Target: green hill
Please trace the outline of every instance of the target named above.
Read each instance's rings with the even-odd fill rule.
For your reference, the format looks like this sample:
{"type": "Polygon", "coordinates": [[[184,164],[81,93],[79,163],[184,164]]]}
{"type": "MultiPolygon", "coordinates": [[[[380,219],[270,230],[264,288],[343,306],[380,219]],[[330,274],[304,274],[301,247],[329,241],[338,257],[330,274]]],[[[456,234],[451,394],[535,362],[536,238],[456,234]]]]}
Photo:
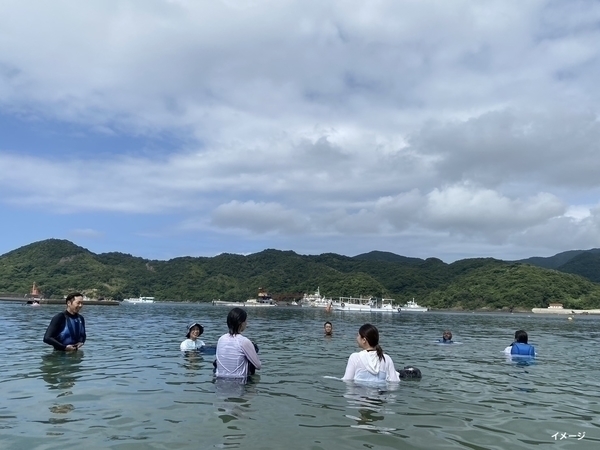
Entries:
{"type": "Polygon", "coordinates": [[[561,270],[561,267],[567,265],[572,260],[584,254],[595,254],[600,256],[600,249],[592,249],[588,250],[573,250],[562,252],[550,257],[532,257],[512,262],[528,264],[545,268],[561,270]]]}
{"type": "Polygon", "coordinates": [[[584,277],[594,282],[599,283],[600,281],[600,249],[594,249],[594,251],[587,251],[579,254],[568,261],[557,268],[562,272],[576,274],[584,277]]]}
{"type": "Polygon", "coordinates": [[[318,255],[299,255],[291,251],[267,250],[251,255],[222,254],[211,258],[180,257],[167,261],[148,260],[127,254],[114,252],[97,255],[66,240],[50,239],[25,246],[0,256],[0,292],[27,293],[34,281],[46,297],[60,297],[73,290],[81,291],[90,296],[117,299],[143,295],[153,295],[159,300],[208,301],[213,299],[242,300],[256,296],[259,287],[266,289],[277,299],[301,298],[304,292],[313,292],[318,286],[322,294],[329,297],[348,296],[368,296],[391,297],[403,303],[414,297],[421,304],[437,308],[520,308],[543,307],[552,302],[559,301],[569,308],[600,307],[600,286],[575,274],[584,272],[594,277],[600,264],[600,253],[581,253],[570,259],[564,267],[568,274],[527,264],[511,263],[489,258],[467,259],[448,264],[436,258],[423,259],[403,257],[386,252],[376,252],[350,257],[329,253],[318,255]]]}
{"type": "Polygon", "coordinates": [[[390,252],[376,251],[370,251],[372,252],[356,255],[354,259],[369,261],[376,261],[393,262],[411,264],[419,264],[423,262],[423,260],[418,258],[412,258],[398,255],[390,252]]]}

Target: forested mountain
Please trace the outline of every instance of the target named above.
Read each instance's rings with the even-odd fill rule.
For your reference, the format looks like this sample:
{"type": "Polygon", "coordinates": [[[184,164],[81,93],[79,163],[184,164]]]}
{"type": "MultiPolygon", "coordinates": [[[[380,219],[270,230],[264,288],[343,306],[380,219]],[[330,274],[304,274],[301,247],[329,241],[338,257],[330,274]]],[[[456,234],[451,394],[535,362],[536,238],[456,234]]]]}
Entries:
{"type": "Polygon", "coordinates": [[[535,266],[553,269],[563,272],[575,274],[582,276],[596,283],[600,283],[600,249],[597,248],[588,250],[575,250],[563,252],[550,257],[543,258],[541,257],[534,257],[517,261],[516,262],[534,265],[535,266]]]}
{"type": "Polygon", "coordinates": [[[154,296],[159,300],[208,301],[213,299],[240,300],[255,297],[259,288],[267,289],[275,298],[284,299],[300,298],[304,292],[313,292],[318,286],[324,296],[378,296],[391,297],[403,303],[414,297],[419,303],[435,308],[526,308],[547,306],[551,302],[561,302],[568,308],[583,308],[600,307],[600,285],[574,274],[588,270],[600,253],[581,252],[562,264],[573,273],[564,273],[530,265],[487,258],[459,260],[449,265],[436,258],[422,259],[405,257],[385,252],[376,252],[350,257],[335,254],[299,255],[291,251],[267,250],[246,256],[225,253],[215,257],[185,257],[164,261],[149,260],[122,253],[95,254],[66,240],[50,239],[25,246],[0,256],[0,293],[27,293],[34,281],[46,297],[60,297],[72,290],[82,291],[90,296],[118,299],[137,296],[154,296]]]}
{"type": "Polygon", "coordinates": [[[353,258],[368,261],[383,261],[403,263],[410,264],[418,264],[423,262],[423,260],[419,258],[413,258],[402,256],[389,252],[374,251],[367,253],[358,255],[353,258]]]}

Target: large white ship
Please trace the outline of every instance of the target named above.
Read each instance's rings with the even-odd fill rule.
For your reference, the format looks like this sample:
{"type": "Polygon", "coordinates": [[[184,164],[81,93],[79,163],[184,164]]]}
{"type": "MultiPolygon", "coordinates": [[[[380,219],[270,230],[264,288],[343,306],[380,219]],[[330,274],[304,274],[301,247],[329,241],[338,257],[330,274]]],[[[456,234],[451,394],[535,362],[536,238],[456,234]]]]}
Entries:
{"type": "Polygon", "coordinates": [[[371,312],[386,312],[395,313],[399,312],[399,308],[393,306],[394,300],[386,298],[364,297],[355,298],[353,297],[340,297],[339,300],[332,304],[333,309],[337,311],[371,312]]]}

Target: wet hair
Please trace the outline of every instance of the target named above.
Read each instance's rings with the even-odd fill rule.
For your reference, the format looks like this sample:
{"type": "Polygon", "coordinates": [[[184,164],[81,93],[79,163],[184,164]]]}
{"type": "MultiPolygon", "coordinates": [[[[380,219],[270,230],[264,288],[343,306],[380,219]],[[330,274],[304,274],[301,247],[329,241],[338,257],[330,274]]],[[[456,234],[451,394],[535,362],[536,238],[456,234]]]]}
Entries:
{"type": "Polygon", "coordinates": [[[515,341],[518,343],[523,343],[527,344],[528,342],[528,337],[527,333],[523,330],[517,330],[515,333],[515,341]]]}
{"type": "Polygon", "coordinates": [[[68,304],[73,301],[76,297],[83,297],[83,294],[82,294],[78,292],[74,292],[69,294],[68,294],[66,298],[66,304],[68,304]]]}
{"type": "Polygon", "coordinates": [[[326,321],[324,324],[324,328],[327,324],[328,325],[332,326],[332,323],[330,321],[326,321]]]}
{"type": "Polygon", "coordinates": [[[227,319],[227,323],[230,335],[235,335],[240,333],[240,328],[243,322],[245,322],[247,318],[247,314],[245,310],[238,307],[234,307],[228,314],[227,319]]]}
{"type": "Polygon", "coordinates": [[[367,323],[360,327],[359,332],[358,332],[360,336],[366,339],[370,346],[375,349],[380,360],[385,360],[382,347],[379,344],[379,334],[378,329],[374,326],[367,323]]]}
{"type": "Polygon", "coordinates": [[[411,366],[405,366],[404,368],[399,371],[399,377],[402,379],[414,379],[418,380],[422,378],[422,376],[421,372],[418,368],[411,366]]]}

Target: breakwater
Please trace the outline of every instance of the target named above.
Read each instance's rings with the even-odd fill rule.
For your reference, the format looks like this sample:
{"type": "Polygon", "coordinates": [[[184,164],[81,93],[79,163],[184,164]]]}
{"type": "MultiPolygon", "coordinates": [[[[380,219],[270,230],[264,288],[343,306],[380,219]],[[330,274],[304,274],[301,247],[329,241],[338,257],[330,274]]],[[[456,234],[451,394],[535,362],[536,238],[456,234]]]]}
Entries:
{"type": "Polygon", "coordinates": [[[578,309],[558,308],[533,308],[532,311],[534,313],[548,314],[559,315],[587,315],[591,314],[596,315],[600,314],[600,309],[596,309],[582,310],[578,309]]]}

